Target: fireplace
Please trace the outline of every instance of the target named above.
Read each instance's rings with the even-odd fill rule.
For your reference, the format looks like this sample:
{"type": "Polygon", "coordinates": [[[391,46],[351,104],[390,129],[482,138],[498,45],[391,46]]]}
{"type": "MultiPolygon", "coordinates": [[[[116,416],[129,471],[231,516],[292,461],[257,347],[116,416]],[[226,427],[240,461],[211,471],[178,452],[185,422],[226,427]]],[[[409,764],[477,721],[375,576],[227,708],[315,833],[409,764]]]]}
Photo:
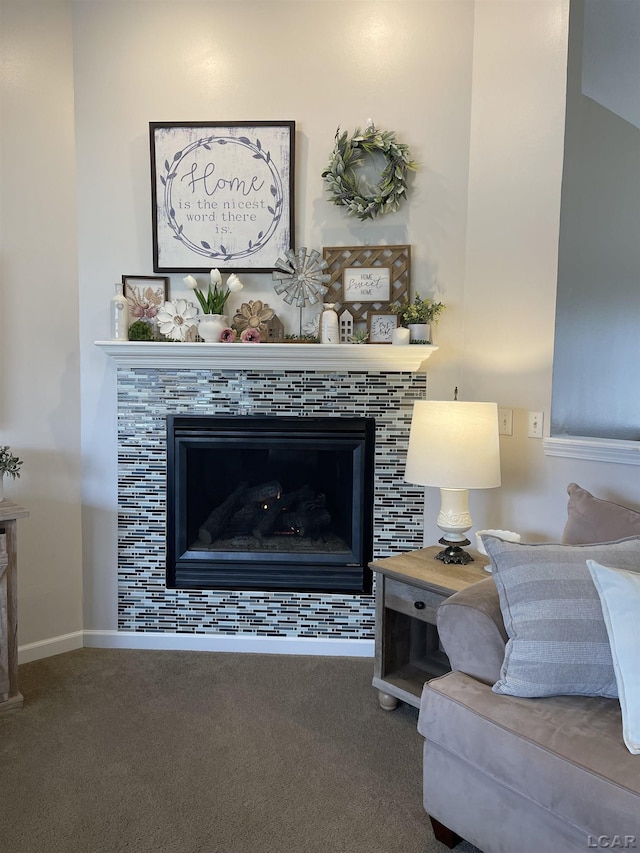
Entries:
{"type": "Polygon", "coordinates": [[[368,565],[373,555],[373,489],[375,422],[371,417],[305,417],[250,415],[167,415],[167,523],[166,584],[168,589],[215,590],[274,590],[370,593],[371,575],[368,565]]]}
{"type": "Polygon", "coordinates": [[[293,649],[303,654],[315,654],[319,648],[357,655],[360,648],[372,649],[374,630],[374,603],[372,594],[328,591],[178,588],[167,588],[167,415],[220,416],[243,420],[257,416],[309,417],[372,418],[375,422],[374,528],[373,559],[419,548],[423,542],[424,490],[405,482],[403,474],[414,401],[426,398],[427,374],[416,370],[414,353],[426,347],[298,345],[284,344],[221,346],[199,344],[105,343],[117,365],[118,449],[118,585],[117,606],[118,630],[131,636],[144,635],[150,641],[179,634],[186,643],[190,634],[196,647],[214,650],[256,648],[293,649]],[[260,366],[250,370],[238,368],[237,360],[244,358],[259,362],[260,366]],[[369,353],[389,365],[385,371],[379,363],[361,362],[369,353]],[[280,350],[288,362],[273,362],[280,350]],[[321,354],[315,369],[310,364],[316,352],[321,354]]]}

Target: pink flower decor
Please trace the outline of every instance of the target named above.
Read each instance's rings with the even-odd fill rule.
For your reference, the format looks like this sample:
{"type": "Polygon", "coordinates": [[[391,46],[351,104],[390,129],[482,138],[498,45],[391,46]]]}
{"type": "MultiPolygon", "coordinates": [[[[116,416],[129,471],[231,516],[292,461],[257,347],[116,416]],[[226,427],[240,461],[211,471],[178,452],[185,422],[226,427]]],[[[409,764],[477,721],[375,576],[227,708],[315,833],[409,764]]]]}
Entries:
{"type": "Polygon", "coordinates": [[[258,329],[252,327],[248,327],[242,331],[241,336],[241,342],[260,342],[260,333],[258,329]]]}
{"type": "Polygon", "coordinates": [[[132,287],[127,296],[129,307],[130,317],[137,319],[155,319],[164,301],[164,297],[161,290],[150,287],[144,288],[132,287]]]}
{"type": "Polygon", "coordinates": [[[231,328],[226,328],[222,331],[220,341],[226,343],[235,342],[235,331],[231,328]]]}

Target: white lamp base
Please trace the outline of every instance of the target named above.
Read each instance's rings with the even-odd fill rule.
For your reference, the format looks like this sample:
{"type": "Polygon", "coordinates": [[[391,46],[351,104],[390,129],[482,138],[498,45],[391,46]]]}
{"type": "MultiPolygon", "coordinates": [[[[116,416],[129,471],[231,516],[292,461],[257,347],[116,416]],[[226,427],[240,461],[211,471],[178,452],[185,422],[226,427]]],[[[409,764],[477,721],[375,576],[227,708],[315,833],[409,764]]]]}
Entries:
{"type": "Polygon", "coordinates": [[[465,535],[472,525],[468,504],[468,489],[452,489],[440,488],[441,505],[437,520],[437,524],[444,534],[439,543],[446,546],[435,558],[447,564],[466,564],[475,560],[468,552],[464,551],[462,546],[468,546],[470,542],[465,535]]]}

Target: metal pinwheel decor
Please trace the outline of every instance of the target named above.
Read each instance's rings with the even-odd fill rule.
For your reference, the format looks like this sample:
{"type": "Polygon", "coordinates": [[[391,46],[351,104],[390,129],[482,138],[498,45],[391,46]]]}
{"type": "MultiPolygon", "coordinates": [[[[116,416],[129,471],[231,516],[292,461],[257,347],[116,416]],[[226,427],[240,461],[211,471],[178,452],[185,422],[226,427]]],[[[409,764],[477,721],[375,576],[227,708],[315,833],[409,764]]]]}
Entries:
{"type": "Polygon", "coordinates": [[[303,308],[307,303],[314,304],[321,300],[328,290],[327,286],[331,278],[330,274],[324,272],[328,266],[328,262],[322,258],[318,251],[312,250],[307,256],[307,247],[301,247],[296,251],[290,250],[285,253],[286,261],[279,257],[275,264],[277,269],[273,271],[274,288],[276,293],[283,296],[284,301],[288,304],[303,308]]]}

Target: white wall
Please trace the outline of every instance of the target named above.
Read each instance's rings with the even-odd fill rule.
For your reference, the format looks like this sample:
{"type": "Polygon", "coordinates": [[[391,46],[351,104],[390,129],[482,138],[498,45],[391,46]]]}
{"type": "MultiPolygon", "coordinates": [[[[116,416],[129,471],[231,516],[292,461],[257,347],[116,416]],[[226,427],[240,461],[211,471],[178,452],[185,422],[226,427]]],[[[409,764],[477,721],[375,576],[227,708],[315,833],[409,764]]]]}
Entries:
{"type": "Polygon", "coordinates": [[[23,645],[74,633],[70,644],[81,642],[82,616],[81,597],[80,440],[78,309],[75,155],[73,133],[73,77],[70,3],[3,2],[0,7],[1,111],[0,348],[0,443],[9,444],[24,461],[20,479],[6,483],[5,496],[28,509],[31,517],[18,522],[19,598],[19,643],[23,645]]]}
{"type": "Polygon", "coordinates": [[[550,412],[565,104],[566,66],[569,3],[564,0],[478,0],[475,7],[474,51],[468,225],[464,311],[464,343],[461,394],[468,399],[491,399],[514,411],[514,436],[501,438],[502,488],[472,495],[472,516],[479,524],[520,531],[529,541],[559,539],[566,519],[566,486],[573,480],[604,498],[640,506],[640,478],[637,466],[578,461],[544,456],[541,440],[527,438],[527,411],[543,411],[547,435],[550,412]]]}
{"type": "Polygon", "coordinates": [[[461,394],[468,399],[496,400],[500,405],[514,410],[514,436],[501,438],[503,486],[497,490],[471,496],[478,509],[471,514],[478,523],[484,514],[490,526],[516,530],[529,538],[557,537],[561,531],[566,482],[550,495],[541,441],[527,438],[527,410],[549,412],[552,363],[564,123],[568,2],[526,0],[516,3],[481,0],[476,4],[473,79],[463,365],[461,394]]]}
{"type": "MultiPolygon", "coordinates": [[[[116,626],[116,562],[114,368],[92,342],[107,335],[107,307],[113,284],[123,273],[152,274],[148,122],[176,120],[295,119],[297,128],[297,244],[309,246],[409,243],[412,247],[413,283],[424,292],[437,282],[452,306],[439,334],[460,339],[463,296],[473,10],[471,2],[332,3],[258,2],[162,3],[80,3],[75,12],[76,104],[83,416],[85,540],[85,626],[105,630],[116,626]],[[338,125],[352,131],[371,117],[382,128],[395,130],[421,164],[409,203],[397,214],[366,225],[350,219],[323,197],[322,171],[328,162],[338,125]]],[[[263,296],[286,318],[286,306],[274,293],[270,276],[243,275],[247,297],[263,296]]],[[[460,349],[454,346],[439,367],[451,386],[458,379],[460,349]]],[[[172,293],[179,293],[181,275],[172,276],[172,293]]]]}
{"type": "MultiPolygon", "coordinates": [[[[297,123],[297,242],[308,246],[401,243],[413,246],[413,287],[425,293],[438,286],[449,307],[435,333],[440,350],[430,361],[430,397],[450,397],[456,383],[465,399],[493,399],[514,409],[514,436],[502,438],[503,488],[471,496],[476,526],[512,527],[532,538],[558,538],[565,520],[566,484],[573,479],[600,495],[640,505],[637,468],[544,457],[541,442],[526,438],[526,410],[549,411],[563,128],[568,0],[389,0],[381,2],[263,2],[53,2],[36,4],[3,0],[2,8],[17,25],[39,80],[25,98],[12,100],[16,121],[3,122],[3,212],[21,210],[22,229],[15,220],[10,234],[16,262],[3,268],[2,381],[2,438],[22,451],[30,466],[14,495],[32,511],[29,542],[22,537],[20,602],[21,644],[78,629],[81,589],[77,554],[82,540],[84,578],[84,629],[106,630],[116,627],[116,471],[114,367],[92,343],[108,335],[108,300],[121,274],[152,274],[147,122],[176,120],[295,119],[297,123]],[[347,218],[325,199],[320,174],[328,159],[337,125],[350,130],[370,117],[409,144],[420,165],[408,203],[398,213],[366,225],[347,218]],[[33,317],[34,293],[50,305],[53,290],[67,308],[55,329],[43,319],[27,339],[5,315],[33,317]],[[46,121],[48,142],[55,140],[58,171],[52,170],[36,144],[35,124],[54,112],[58,122],[46,121]],[[70,79],[70,7],[73,13],[76,158],[73,152],[70,79]],[[63,437],[47,423],[49,399],[55,397],[66,424],[63,437]],[[77,170],[79,283],[75,279],[73,165],[77,170]],[[69,460],[73,477],[62,485],[72,493],[60,500],[58,460],[69,460]],[[79,293],[81,387],[79,405],[75,305],[79,293]],[[82,462],[82,539],[78,527],[79,458],[82,462]],[[23,228],[26,218],[40,227],[35,245],[23,228]],[[57,545],[62,538],[73,559],[62,567],[57,545]],[[18,169],[5,181],[8,143],[18,169]],[[23,154],[23,126],[35,140],[23,154]],[[82,424],[82,457],[77,445],[82,424]]],[[[268,276],[246,276],[247,297],[265,296],[284,315],[268,276]]],[[[436,516],[437,498],[430,490],[427,515],[436,516]]],[[[172,276],[172,294],[178,293],[180,276],[172,276]]],[[[430,522],[426,539],[433,541],[436,531],[430,522]]]]}

